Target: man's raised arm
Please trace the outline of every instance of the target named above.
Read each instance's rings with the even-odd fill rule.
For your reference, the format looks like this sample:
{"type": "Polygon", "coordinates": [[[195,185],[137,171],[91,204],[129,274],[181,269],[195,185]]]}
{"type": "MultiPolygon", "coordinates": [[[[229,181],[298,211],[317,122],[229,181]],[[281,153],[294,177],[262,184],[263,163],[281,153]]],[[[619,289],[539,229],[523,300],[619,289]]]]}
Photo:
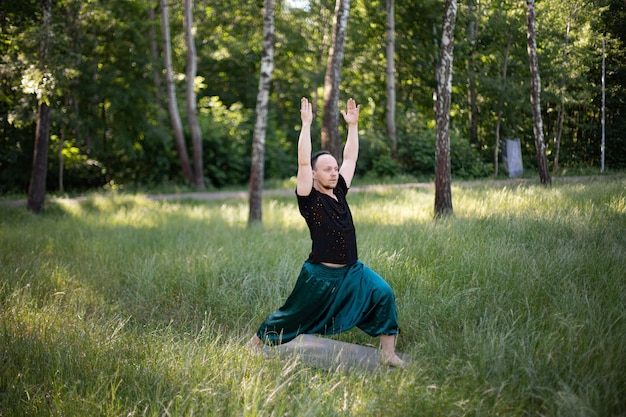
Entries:
{"type": "Polygon", "coordinates": [[[296,191],[297,195],[306,196],[310,194],[313,184],[313,176],[311,164],[311,125],[313,117],[311,104],[304,96],[301,100],[301,114],[302,126],[299,137],[298,144],[298,162],[297,183],[297,187],[296,191]]]}
{"type": "Polygon", "coordinates": [[[360,110],[360,104],[358,107],[354,99],[350,98],[347,103],[347,111],[342,110],[341,112],[348,126],[348,131],[347,138],[343,153],[343,161],[340,169],[340,173],[344,178],[348,187],[350,187],[355,171],[359,150],[358,121],[360,110]]]}

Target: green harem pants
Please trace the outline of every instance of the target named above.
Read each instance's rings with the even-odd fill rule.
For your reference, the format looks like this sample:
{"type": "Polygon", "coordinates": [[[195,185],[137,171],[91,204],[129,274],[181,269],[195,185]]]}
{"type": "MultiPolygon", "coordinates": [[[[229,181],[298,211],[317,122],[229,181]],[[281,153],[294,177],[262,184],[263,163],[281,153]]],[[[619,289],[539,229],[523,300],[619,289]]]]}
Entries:
{"type": "Polygon", "coordinates": [[[393,290],[378,274],[358,260],[355,264],[337,268],[305,262],[294,288],[282,307],[269,315],[259,328],[256,334],[266,344],[276,345],[289,342],[301,334],[320,334],[325,335],[341,333],[356,326],[370,336],[393,335],[398,334],[397,312],[393,290]]]}

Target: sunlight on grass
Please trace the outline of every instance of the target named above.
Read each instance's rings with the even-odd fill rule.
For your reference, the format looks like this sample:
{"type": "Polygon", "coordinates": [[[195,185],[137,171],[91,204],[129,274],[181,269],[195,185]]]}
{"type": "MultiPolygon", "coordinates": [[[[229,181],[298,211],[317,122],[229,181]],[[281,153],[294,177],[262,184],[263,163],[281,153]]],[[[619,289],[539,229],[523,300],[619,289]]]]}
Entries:
{"type": "Polygon", "coordinates": [[[394,190],[371,192],[360,192],[349,195],[351,204],[351,209],[356,223],[367,223],[388,226],[427,222],[432,220],[433,200],[434,193],[426,192],[420,189],[416,190],[409,189],[401,192],[394,190]]]}
{"type": "Polygon", "coordinates": [[[620,214],[622,215],[626,214],[626,197],[624,196],[611,196],[611,198],[608,204],[608,209],[616,213],[616,214],[620,214]]]}
{"type": "MultiPolygon", "coordinates": [[[[401,330],[397,348],[415,358],[408,371],[342,371],[310,368],[296,358],[267,360],[250,354],[242,347],[263,318],[285,300],[310,249],[308,231],[293,196],[264,198],[263,225],[247,226],[248,204],[240,199],[213,201],[154,201],[142,195],[96,195],[81,201],[56,199],[42,216],[32,216],[20,208],[0,206],[0,343],[3,366],[0,370],[0,415],[180,416],[185,415],[253,416],[285,415],[316,416],[443,415],[447,416],[622,415],[626,412],[625,399],[626,291],[626,181],[620,178],[563,183],[547,188],[535,184],[500,185],[491,182],[453,185],[454,217],[433,220],[434,188],[389,188],[348,194],[358,233],[359,257],[390,282],[396,293],[401,330]]],[[[378,341],[355,329],[336,338],[376,346],[378,341]]]]}

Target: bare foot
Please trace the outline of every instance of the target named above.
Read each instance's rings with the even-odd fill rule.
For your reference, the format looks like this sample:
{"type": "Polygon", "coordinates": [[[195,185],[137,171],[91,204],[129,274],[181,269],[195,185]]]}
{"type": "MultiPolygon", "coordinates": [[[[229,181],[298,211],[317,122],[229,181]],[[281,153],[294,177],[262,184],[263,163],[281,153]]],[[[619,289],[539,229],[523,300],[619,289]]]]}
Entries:
{"type": "Polygon", "coordinates": [[[255,335],[246,343],[245,348],[247,349],[252,353],[256,355],[264,357],[265,359],[269,359],[269,355],[264,351],[263,347],[263,343],[259,337],[255,335]]]}
{"type": "Polygon", "coordinates": [[[396,335],[380,335],[381,349],[381,363],[388,366],[401,368],[404,369],[408,367],[408,364],[398,357],[395,352],[395,347],[396,335]]]}
{"type": "Polygon", "coordinates": [[[381,355],[381,363],[388,366],[393,367],[401,368],[402,369],[406,369],[408,366],[408,364],[397,356],[396,354],[388,355],[383,352],[381,355]]]}

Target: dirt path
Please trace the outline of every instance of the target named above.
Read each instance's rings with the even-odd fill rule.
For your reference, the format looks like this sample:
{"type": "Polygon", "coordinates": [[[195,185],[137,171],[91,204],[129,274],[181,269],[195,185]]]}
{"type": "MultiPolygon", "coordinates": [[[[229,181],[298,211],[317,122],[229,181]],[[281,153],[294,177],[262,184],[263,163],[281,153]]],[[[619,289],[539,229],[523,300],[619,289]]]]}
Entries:
{"type": "MultiPolygon", "coordinates": [[[[238,198],[246,199],[250,196],[248,191],[213,191],[209,192],[195,192],[172,194],[157,194],[147,196],[153,200],[179,200],[183,199],[204,200],[214,200],[238,198]]],[[[429,188],[435,186],[430,183],[408,183],[406,184],[380,185],[355,186],[350,189],[351,192],[376,191],[382,191],[391,188],[429,188]]],[[[295,191],[291,189],[276,189],[272,190],[264,190],[263,196],[290,196],[295,195],[295,191]]]]}
{"type": "MultiPolygon", "coordinates": [[[[148,195],[147,198],[157,201],[188,200],[204,200],[247,199],[249,195],[249,191],[209,191],[205,192],[195,192],[168,194],[156,194],[148,195]]],[[[490,180],[487,179],[468,181],[453,181],[452,185],[470,186],[477,185],[491,185],[498,187],[527,184],[539,184],[539,180],[536,178],[531,179],[527,178],[516,178],[512,179],[490,180]]],[[[411,183],[382,185],[377,185],[355,186],[351,188],[351,192],[383,191],[392,188],[401,189],[414,188],[427,189],[434,188],[434,182],[411,183]]],[[[562,177],[553,178],[553,184],[570,183],[611,179],[616,177],[607,175],[603,176],[592,176],[562,177]]],[[[294,190],[289,189],[264,190],[264,196],[290,196],[294,195],[294,190]]],[[[21,199],[17,200],[0,200],[0,204],[17,207],[26,206],[26,199],[21,199]]],[[[46,200],[49,201],[61,201],[65,200],[80,201],[86,201],[89,197],[84,196],[68,198],[53,197],[46,200]]]]}

